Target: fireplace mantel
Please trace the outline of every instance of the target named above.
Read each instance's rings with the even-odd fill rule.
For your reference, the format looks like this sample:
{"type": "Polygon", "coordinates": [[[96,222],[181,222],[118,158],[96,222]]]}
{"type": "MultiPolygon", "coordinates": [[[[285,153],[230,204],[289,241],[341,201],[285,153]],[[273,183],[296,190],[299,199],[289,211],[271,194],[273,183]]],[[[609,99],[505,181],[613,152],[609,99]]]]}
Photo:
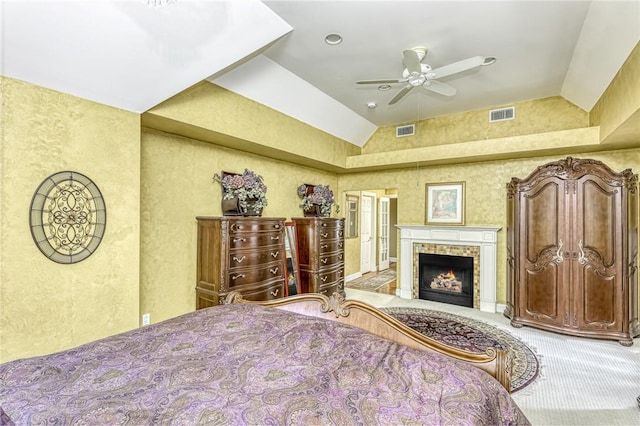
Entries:
{"type": "Polygon", "coordinates": [[[496,312],[497,250],[497,233],[502,227],[478,227],[466,226],[456,227],[446,226],[396,225],[400,232],[400,280],[397,295],[402,298],[409,299],[417,297],[414,287],[413,245],[422,243],[478,246],[480,250],[480,299],[479,310],[489,312],[496,312]]]}

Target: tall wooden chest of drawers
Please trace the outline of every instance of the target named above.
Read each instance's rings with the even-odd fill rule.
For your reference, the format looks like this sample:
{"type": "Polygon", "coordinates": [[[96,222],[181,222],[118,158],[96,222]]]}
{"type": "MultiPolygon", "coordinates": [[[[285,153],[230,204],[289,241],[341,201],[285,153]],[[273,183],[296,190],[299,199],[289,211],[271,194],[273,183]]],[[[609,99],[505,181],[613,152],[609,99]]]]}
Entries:
{"type": "Polygon", "coordinates": [[[344,287],[344,218],[329,218],[305,217],[305,218],[292,218],[296,225],[299,267],[300,273],[300,288],[302,293],[320,293],[330,296],[336,291],[345,296],[344,287]]]}
{"type": "Polygon", "coordinates": [[[246,300],[270,300],[284,297],[285,275],[285,235],[284,218],[240,217],[198,217],[197,264],[196,309],[222,304],[229,291],[239,291],[246,300]]]}

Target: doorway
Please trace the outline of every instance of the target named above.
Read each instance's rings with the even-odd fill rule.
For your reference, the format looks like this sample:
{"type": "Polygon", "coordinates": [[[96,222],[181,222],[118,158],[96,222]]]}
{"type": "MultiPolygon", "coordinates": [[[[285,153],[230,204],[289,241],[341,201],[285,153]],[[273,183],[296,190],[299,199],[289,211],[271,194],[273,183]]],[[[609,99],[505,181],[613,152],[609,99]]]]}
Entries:
{"type": "Polygon", "coordinates": [[[361,191],[360,216],[360,231],[361,235],[360,254],[360,273],[364,274],[389,269],[390,265],[397,260],[397,212],[397,195],[393,194],[394,190],[388,189],[384,190],[377,190],[361,191]]]}

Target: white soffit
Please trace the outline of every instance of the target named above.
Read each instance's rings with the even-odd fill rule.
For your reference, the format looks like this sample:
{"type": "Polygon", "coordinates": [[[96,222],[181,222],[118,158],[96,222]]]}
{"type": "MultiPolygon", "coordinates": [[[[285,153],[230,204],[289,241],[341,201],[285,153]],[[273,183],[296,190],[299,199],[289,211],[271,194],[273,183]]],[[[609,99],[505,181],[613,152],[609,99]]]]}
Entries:
{"type": "Polygon", "coordinates": [[[180,1],[166,7],[150,8],[141,0],[117,1],[12,1],[2,0],[0,16],[2,29],[0,68],[2,75],[126,110],[141,113],[262,48],[292,30],[291,26],[258,0],[227,1],[180,1]]]}
{"type": "Polygon", "coordinates": [[[568,70],[561,91],[563,97],[586,111],[590,111],[607,88],[634,48],[640,40],[640,1],[592,1],[590,6],[568,70]]]}
{"type": "MultiPolygon", "coordinates": [[[[263,55],[259,55],[247,62],[220,76],[212,76],[209,81],[233,92],[255,101],[353,144],[362,147],[377,129],[377,126],[297,76],[263,55]]],[[[305,140],[300,143],[313,143],[305,140]]]]}

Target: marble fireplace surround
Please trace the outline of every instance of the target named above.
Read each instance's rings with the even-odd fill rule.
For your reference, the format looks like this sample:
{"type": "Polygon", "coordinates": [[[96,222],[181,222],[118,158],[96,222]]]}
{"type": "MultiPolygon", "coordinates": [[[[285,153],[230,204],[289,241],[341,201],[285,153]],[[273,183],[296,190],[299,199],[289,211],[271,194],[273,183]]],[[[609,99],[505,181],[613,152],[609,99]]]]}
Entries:
{"type": "Polygon", "coordinates": [[[480,270],[479,283],[480,291],[479,310],[487,312],[496,312],[497,256],[497,232],[501,229],[500,227],[444,226],[396,225],[400,232],[400,278],[397,296],[407,299],[417,298],[418,291],[414,284],[414,271],[418,269],[414,266],[414,244],[433,244],[469,246],[478,246],[480,251],[479,262],[480,270]]]}

